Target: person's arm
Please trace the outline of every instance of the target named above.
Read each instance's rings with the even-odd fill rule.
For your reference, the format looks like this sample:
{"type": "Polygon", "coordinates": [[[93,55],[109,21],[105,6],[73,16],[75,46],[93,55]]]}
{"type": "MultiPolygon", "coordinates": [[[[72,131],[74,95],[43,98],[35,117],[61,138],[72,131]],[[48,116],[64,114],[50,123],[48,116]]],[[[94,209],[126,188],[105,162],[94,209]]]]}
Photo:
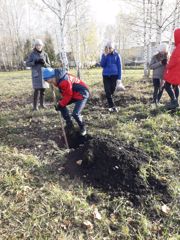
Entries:
{"type": "Polygon", "coordinates": [[[162,66],[162,62],[161,61],[157,62],[155,59],[155,57],[152,57],[149,67],[151,67],[149,68],[153,70],[162,66]]]}
{"type": "Polygon", "coordinates": [[[118,76],[118,80],[121,80],[122,76],[122,67],[121,58],[119,54],[117,60],[118,76]]]}
{"type": "Polygon", "coordinates": [[[72,88],[72,83],[70,81],[64,80],[60,83],[59,87],[61,91],[62,97],[62,99],[60,99],[59,104],[62,107],[64,107],[71,101],[73,93],[72,88]]]}
{"type": "Polygon", "coordinates": [[[35,66],[35,64],[34,57],[32,56],[34,56],[32,52],[31,55],[30,53],[26,62],[26,66],[29,67],[35,66]]]}
{"type": "Polygon", "coordinates": [[[107,55],[103,54],[102,55],[100,63],[101,67],[105,68],[104,67],[106,66],[107,62],[107,55]]]}

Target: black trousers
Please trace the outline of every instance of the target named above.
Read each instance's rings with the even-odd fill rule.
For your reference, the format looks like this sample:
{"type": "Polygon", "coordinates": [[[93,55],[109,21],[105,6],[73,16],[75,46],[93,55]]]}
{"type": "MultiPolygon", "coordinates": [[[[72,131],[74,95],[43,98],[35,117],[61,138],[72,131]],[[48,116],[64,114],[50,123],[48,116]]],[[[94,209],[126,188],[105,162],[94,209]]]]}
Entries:
{"type": "Polygon", "coordinates": [[[117,75],[112,75],[114,76],[103,76],[103,80],[104,88],[108,104],[109,108],[115,107],[114,106],[114,102],[112,96],[114,94],[116,87],[116,85],[118,77],[117,75]]]}
{"type": "Polygon", "coordinates": [[[163,93],[164,87],[161,89],[160,86],[161,79],[155,78],[153,78],[153,87],[154,85],[153,99],[154,103],[155,103],[159,102],[161,98],[163,93]]]}
{"type": "Polygon", "coordinates": [[[164,86],[168,94],[172,101],[176,99],[178,99],[179,95],[179,86],[177,85],[171,85],[171,84],[167,82],[166,81],[164,86]]]}

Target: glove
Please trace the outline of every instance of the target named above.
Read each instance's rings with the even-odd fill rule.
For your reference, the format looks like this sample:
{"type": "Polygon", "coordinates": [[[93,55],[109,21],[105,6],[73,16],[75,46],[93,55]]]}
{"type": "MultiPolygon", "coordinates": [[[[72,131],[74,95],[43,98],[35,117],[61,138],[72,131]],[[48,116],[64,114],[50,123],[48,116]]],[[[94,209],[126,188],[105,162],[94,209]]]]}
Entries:
{"type": "Polygon", "coordinates": [[[118,78],[116,85],[116,91],[125,91],[125,88],[121,80],[119,79],[118,78]]]}
{"type": "Polygon", "coordinates": [[[34,62],[37,64],[43,64],[44,66],[45,62],[44,59],[41,58],[37,60],[34,62]]]}
{"type": "Polygon", "coordinates": [[[56,105],[54,105],[56,111],[60,111],[62,107],[58,104],[56,105]]]}
{"type": "Polygon", "coordinates": [[[161,61],[162,65],[166,65],[167,63],[167,59],[164,59],[161,61]]]}

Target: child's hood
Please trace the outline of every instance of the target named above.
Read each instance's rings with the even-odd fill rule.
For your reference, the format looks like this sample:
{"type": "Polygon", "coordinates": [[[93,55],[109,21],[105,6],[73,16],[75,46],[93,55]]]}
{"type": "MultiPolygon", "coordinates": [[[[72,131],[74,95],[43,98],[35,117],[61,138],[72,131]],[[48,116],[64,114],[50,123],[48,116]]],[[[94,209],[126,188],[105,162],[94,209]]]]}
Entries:
{"type": "Polygon", "coordinates": [[[179,28],[175,30],[174,34],[175,46],[178,46],[180,43],[180,28],[179,28]]]}

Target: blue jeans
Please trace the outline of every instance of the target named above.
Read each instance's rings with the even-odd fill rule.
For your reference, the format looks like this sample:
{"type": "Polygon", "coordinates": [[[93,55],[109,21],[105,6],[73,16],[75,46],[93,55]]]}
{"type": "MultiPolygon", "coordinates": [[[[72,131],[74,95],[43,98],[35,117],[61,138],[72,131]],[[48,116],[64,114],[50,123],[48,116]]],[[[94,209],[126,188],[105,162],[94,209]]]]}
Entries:
{"type": "MultiPolygon", "coordinates": [[[[76,100],[69,103],[69,104],[74,103],[75,103],[75,105],[73,111],[72,116],[78,124],[80,128],[84,126],[84,123],[82,119],[81,113],[84,108],[89,97],[89,92],[87,91],[83,99],[79,100],[76,100]]],[[[71,114],[70,116],[69,111],[67,107],[62,107],[60,110],[60,111],[62,115],[62,116],[68,125],[69,122],[71,122],[71,114]]]]}

